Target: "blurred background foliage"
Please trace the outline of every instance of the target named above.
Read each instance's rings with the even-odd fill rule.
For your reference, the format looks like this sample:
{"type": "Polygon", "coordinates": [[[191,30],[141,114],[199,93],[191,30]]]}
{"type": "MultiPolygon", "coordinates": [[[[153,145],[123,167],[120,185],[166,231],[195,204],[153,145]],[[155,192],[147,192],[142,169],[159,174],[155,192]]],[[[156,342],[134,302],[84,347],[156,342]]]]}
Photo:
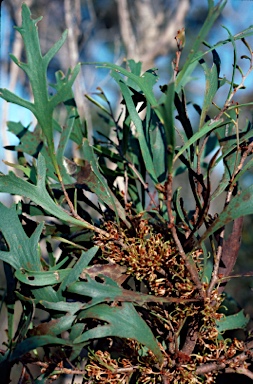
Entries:
{"type": "MultiPolygon", "coordinates": [[[[68,28],[68,41],[50,64],[48,77],[51,82],[55,82],[54,73],[60,69],[65,72],[79,61],[85,62],[106,61],[121,65],[127,59],[139,60],[143,62],[143,70],[158,68],[160,78],[157,84],[157,88],[167,82],[172,73],[172,62],[176,48],[175,36],[180,28],[185,27],[186,33],[186,45],[181,58],[182,64],[207,14],[207,1],[196,0],[55,0],[27,0],[26,4],[30,7],[34,18],[44,15],[43,22],[38,23],[38,27],[43,51],[47,51],[60,36],[64,30],[68,28]]],[[[1,86],[6,88],[29,99],[30,93],[28,82],[23,73],[10,60],[8,53],[12,52],[16,57],[23,59],[25,54],[20,36],[12,27],[21,23],[21,8],[22,0],[6,0],[1,3],[1,86]]],[[[91,142],[93,129],[103,132],[102,120],[98,116],[96,108],[85,98],[84,94],[93,94],[98,86],[106,93],[112,104],[112,108],[117,104],[120,96],[115,84],[108,75],[108,70],[96,69],[94,65],[85,65],[82,69],[74,89],[75,97],[81,117],[86,121],[91,142]]],[[[224,25],[234,34],[249,26],[252,22],[253,1],[229,0],[206,41],[211,44],[227,37],[227,31],[221,27],[224,25]]],[[[0,158],[14,163],[14,152],[5,150],[4,146],[16,144],[14,136],[7,132],[6,125],[7,120],[19,121],[27,125],[34,119],[28,112],[1,101],[0,108],[1,133],[0,158]]],[[[240,307],[244,308],[253,318],[252,293],[252,278],[238,278],[228,283],[228,289],[240,307]]],[[[253,259],[252,254],[253,238],[251,234],[253,220],[251,216],[245,218],[242,246],[235,272],[242,273],[253,269],[253,259]]],[[[205,85],[203,73],[193,73],[199,80],[199,87],[192,88],[190,82],[187,88],[187,101],[201,102],[205,85]]],[[[229,45],[218,50],[222,58],[221,74],[225,74],[229,78],[232,72],[233,50],[229,45]]],[[[246,82],[246,90],[237,93],[241,103],[252,101],[252,76],[246,82]]],[[[246,118],[252,122],[252,109],[243,111],[240,123],[244,127],[246,118]]],[[[242,181],[246,186],[252,183],[252,173],[247,173],[242,181]]],[[[193,106],[189,106],[189,115],[194,116],[193,106]]],[[[1,160],[0,171],[5,172],[5,167],[1,160]]],[[[217,179],[213,178],[213,188],[217,187],[217,179]]],[[[253,42],[252,37],[247,39],[252,48],[253,42]]],[[[59,117],[64,119],[63,112],[59,110],[59,117]]],[[[214,206],[213,211],[219,211],[220,207],[214,206]]],[[[226,97],[219,91],[217,97],[226,97]]],[[[217,177],[223,171],[217,168],[217,177]]],[[[221,92],[227,92],[226,87],[222,87],[221,92]]],[[[238,44],[239,56],[241,48],[238,44]]]]}

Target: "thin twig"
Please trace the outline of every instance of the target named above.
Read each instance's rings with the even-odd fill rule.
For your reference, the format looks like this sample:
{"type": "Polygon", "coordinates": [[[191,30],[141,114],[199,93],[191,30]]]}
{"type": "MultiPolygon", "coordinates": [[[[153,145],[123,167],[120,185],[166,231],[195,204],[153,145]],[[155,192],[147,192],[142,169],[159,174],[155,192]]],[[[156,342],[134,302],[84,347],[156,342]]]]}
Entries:
{"type": "Polygon", "coordinates": [[[252,372],[248,369],[243,366],[240,367],[236,369],[236,373],[241,374],[242,374],[248,377],[252,380],[253,380],[253,372],[252,372]]]}
{"type": "MultiPolygon", "coordinates": [[[[212,290],[219,280],[218,274],[219,270],[220,262],[222,254],[224,244],[225,228],[224,226],[220,233],[219,238],[217,250],[215,257],[214,265],[212,275],[211,281],[207,290],[207,296],[210,296],[212,290]]],[[[233,187],[231,184],[225,200],[224,208],[228,205],[231,200],[233,191],[233,187]]]]}
{"type": "Polygon", "coordinates": [[[251,142],[248,146],[247,150],[242,154],[240,162],[238,166],[235,174],[234,177],[235,179],[235,177],[241,170],[249,154],[251,154],[253,150],[253,142],[251,142]]]}
{"type": "Polygon", "coordinates": [[[135,167],[134,164],[133,164],[127,160],[128,165],[133,171],[143,186],[150,198],[150,199],[156,208],[158,208],[158,206],[155,200],[154,200],[152,195],[149,190],[148,185],[148,184],[143,181],[139,174],[139,173],[135,167]]]}
{"type": "MultiPolygon", "coordinates": [[[[217,250],[215,257],[215,261],[212,274],[212,278],[208,288],[207,293],[209,295],[216,284],[218,283],[219,279],[218,275],[219,271],[220,262],[222,254],[224,243],[225,228],[223,228],[220,234],[219,238],[219,242],[217,250]]],[[[226,198],[224,208],[228,205],[232,198],[233,192],[235,186],[233,182],[236,175],[240,172],[247,157],[251,152],[253,147],[253,143],[251,143],[246,151],[242,155],[240,162],[236,169],[234,169],[233,173],[230,180],[230,186],[226,198]]],[[[250,66],[246,74],[242,76],[242,80],[240,84],[236,87],[234,89],[231,93],[229,97],[226,101],[224,106],[214,120],[219,120],[224,112],[228,109],[234,96],[236,92],[244,86],[245,80],[252,70],[253,68],[253,53],[251,50],[251,57],[250,66]]],[[[239,150],[238,123],[234,121],[237,131],[236,130],[237,138],[237,154],[239,150]]]]}
{"type": "Polygon", "coordinates": [[[221,110],[219,114],[215,117],[213,121],[218,121],[221,117],[224,112],[230,107],[232,100],[238,90],[244,87],[244,84],[246,79],[249,75],[253,69],[253,51],[251,51],[251,56],[249,69],[245,75],[242,75],[242,79],[240,84],[234,88],[230,95],[226,101],[223,108],[221,110]]]}
{"type": "MultiPolygon", "coordinates": [[[[247,359],[252,358],[252,355],[253,341],[249,341],[251,342],[246,343],[245,348],[246,346],[245,351],[241,353],[230,359],[226,359],[221,363],[217,361],[200,365],[196,370],[196,375],[200,375],[211,372],[216,371],[224,370],[227,366],[234,364],[238,365],[239,364],[245,362],[247,359]]],[[[226,368],[227,373],[228,371],[232,372],[231,368],[226,368]]]]}
{"type": "Polygon", "coordinates": [[[173,59],[174,73],[174,82],[179,72],[179,64],[182,52],[184,45],[185,32],[185,28],[180,29],[182,30],[178,30],[177,35],[175,38],[176,39],[177,47],[176,56],[174,60],[173,59]]]}
{"type": "Polygon", "coordinates": [[[89,223],[82,218],[75,210],[73,204],[70,199],[68,194],[66,190],[63,182],[61,178],[59,178],[60,183],[66,200],[69,206],[70,210],[71,213],[73,217],[82,222],[85,222],[87,226],[87,228],[103,235],[107,237],[108,235],[108,233],[100,228],[97,227],[89,223]]]}
{"type": "Polygon", "coordinates": [[[178,237],[175,225],[174,224],[174,218],[172,210],[172,183],[173,179],[171,174],[169,174],[167,184],[167,209],[170,223],[169,226],[170,229],[174,240],[177,247],[178,251],[184,262],[188,271],[189,271],[190,275],[198,290],[201,296],[202,298],[203,296],[203,289],[199,278],[197,269],[195,264],[190,262],[188,258],[178,237]]]}

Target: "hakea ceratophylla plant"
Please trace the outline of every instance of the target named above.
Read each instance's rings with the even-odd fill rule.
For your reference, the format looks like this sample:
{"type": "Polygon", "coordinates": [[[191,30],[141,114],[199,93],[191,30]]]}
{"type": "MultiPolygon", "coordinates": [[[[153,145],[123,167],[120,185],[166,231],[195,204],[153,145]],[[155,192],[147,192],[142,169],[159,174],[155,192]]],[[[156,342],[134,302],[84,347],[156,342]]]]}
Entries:
{"type": "Polygon", "coordinates": [[[122,95],[120,116],[116,115],[104,91],[98,87],[96,95],[85,95],[98,109],[103,120],[110,129],[109,136],[96,133],[92,146],[87,139],[87,127],[78,114],[71,87],[78,76],[81,64],[64,74],[60,71],[55,73],[54,95],[49,95],[46,75],[49,62],[65,42],[66,34],[45,54],[41,53],[37,24],[41,19],[34,20],[26,4],[22,4],[22,25],[16,28],[23,40],[27,59],[23,63],[11,55],[12,59],[28,77],[33,95],[33,103],[5,89],[0,90],[2,99],[29,109],[37,119],[36,127],[25,127],[19,122],[8,121],[8,129],[19,138],[19,144],[7,148],[18,153],[16,164],[6,164],[13,169],[6,175],[0,174],[0,191],[23,197],[20,202],[9,207],[0,204],[1,256],[6,276],[6,291],[2,298],[8,313],[7,337],[0,351],[0,364],[4,382],[8,382],[17,364],[20,369],[19,382],[51,382],[65,374],[82,377],[83,383],[215,383],[218,373],[235,372],[253,378],[250,368],[253,346],[246,328],[250,318],[241,310],[233,309],[225,293],[227,283],[234,275],[233,269],[237,259],[244,216],[253,213],[253,185],[244,189],[240,186],[241,176],[252,167],[252,124],[239,125],[239,115],[248,104],[233,101],[253,69],[253,54],[246,38],[252,34],[252,26],[234,36],[227,30],[228,38],[210,46],[205,39],[225,5],[222,0],[216,5],[210,0],[208,15],[185,61],[181,57],[182,49],[188,49],[183,28],[176,34],[177,50],[173,64],[173,75],[155,97],[153,89],[158,79],[158,71],[153,68],[142,74],[141,64],[129,59],[123,67],[108,63],[94,63],[98,67],[108,68],[122,95]],[[199,81],[190,77],[195,69],[206,75],[201,107],[188,98],[186,84],[199,81]],[[234,51],[232,78],[228,79],[220,73],[221,58],[218,50],[229,43],[234,51]],[[216,164],[222,164],[224,171],[217,188],[212,188],[212,174],[216,164]],[[67,112],[66,122],[62,126],[55,118],[55,109],[60,103],[67,112]],[[197,128],[186,111],[190,102],[199,115],[197,128]],[[209,206],[218,199],[223,199],[223,209],[213,214],[209,206]],[[74,160],[66,157],[66,148],[70,141],[75,150],[74,160]],[[18,327],[14,323],[17,301],[22,307],[18,327]],[[237,42],[247,51],[241,59],[237,58],[237,42]],[[226,85],[227,96],[214,99],[218,90],[226,85]],[[176,188],[179,174],[187,176],[187,182],[176,188]],[[47,314],[43,323],[36,318],[39,308],[47,314]],[[241,328],[243,337],[238,339],[230,332],[241,328]],[[246,73],[241,69],[240,60],[248,62],[246,73]],[[189,210],[183,197],[192,195],[189,210]],[[235,76],[239,71],[241,82],[235,85],[235,76]],[[55,240],[62,252],[56,257],[55,240]],[[60,132],[59,142],[54,142],[55,132],[60,132]],[[46,245],[46,252],[41,250],[41,241],[46,245]]]}

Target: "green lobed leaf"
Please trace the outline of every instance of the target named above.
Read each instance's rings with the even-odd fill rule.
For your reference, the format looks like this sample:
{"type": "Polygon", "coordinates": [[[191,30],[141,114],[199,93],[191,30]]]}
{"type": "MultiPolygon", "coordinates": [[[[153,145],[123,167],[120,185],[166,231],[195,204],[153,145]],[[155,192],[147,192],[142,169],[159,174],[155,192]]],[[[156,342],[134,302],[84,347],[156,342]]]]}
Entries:
{"type": "MultiPolygon", "coordinates": [[[[24,127],[19,121],[18,123],[11,121],[7,122],[8,130],[16,135],[20,141],[18,145],[12,146],[7,146],[6,149],[15,150],[18,152],[23,152],[36,158],[37,158],[39,153],[43,155],[45,159],[47,167],[47,176],[56,179],[55,170],[47,148],[44,144],[41,129],[38,124],[32,132],[28,128],[30,127],[24,127]]],[[[29,174],[29,167],[25,167],[28,169],[23,169],[23,172],[28,175],[29,179],[31,180],[35,179],[31,168],[29,174]]]]}
{"type": "Polygon", "coordinates": [[[44,300],[40,300],[40,303],[44,308],[55,311],[70,313],[71,315],[75,315],[74,314],[82,309],[86,308],[86,304],[81,302],[76,301],[74,302],[58,301],[56,302],[50,301],[45,298],[44,300]]]}
{"type": "Polygon", "coordinates": [[[30,334],[33,336],[38,336],[47,335],[56,336],[62,333],[71,329],[72,325],[76,318],[77,317],[68,313],[66,315],[46,322],[41,323],[34,327],[30,330],[30,334]]]}
{"type": "Polygon", "coordinates": [[[71,273],[72,269],[73,268],[68,268],[64,269],[49,271],[41,271],[39,272],[31,270],[27,270],[23,268],[16,270],[15,275],[17,279],[23,283],[28,284],[31,286],[38,286],[55,285],[60,283],[71,273]]]}
{"type": "Polygon", "coordinates": [[[71,76],[65,77],[55,95],[50,99],[48,92],[47,75],[47,68],[50,61],[62,46],[67,36],[67,32],[64,32],[60,40],[55,43],[54,45],[43,57],[41,53],[37,24],[42,18],[32,19],[30,10],[26,4],[22,4],[22,23],[21,27],[15,27],[21,35],[23,39],[26,53],[27,63],[21,63],[12,56],[15,63],[26,72],[29,78],[34,99],[34,103],[30,103],[23,99],[18,97],[7,90],[0,89],[0,96],[7,101],[23,106],[31,111],[37,119],[46,140],[50,157],[52,161],[53,165],[59,177],[59,171],[55,155],[53,135],[53,112],[55,107],[60,103],[65,101],[69,96],[73,84],[80,70],[80,63],[73,69],[71,76]]]}
{"type": "Polygon", "coordinates": [[[83,342],[87,340],[111,336],[134,339],[149,348],[154,354],[161,365],[164,359],[155,337],[146,323],[137,312],[131,303],[124,303],[118,307],[111,307],[105,304],[98,305],[96,306],[80,312],[77,318],[84,319],[91,318],[106,321],[108,324],[91,329],[81,335],[74,340],[74,344],[83,342]]]}
{"type": "Polygon", "coordinates": [[[38,249],[38,244],[43,227],[43,223],[39,224],[33,234],[29,238],[26,234],[21,224],[16,210],[16,206],[12,205],[9,209],[0,202],[0,229],[3,234],[9,250],[7,251],[0,251],[0,259],[4,261],[9,264],[17,270],[21,268],[33,269],[34,270],[41,271],[40,253],[38,249]]]}
{"type": "Polygon", "coordinates": [[[249,323],[250,319],[249,315],[245,315],[243,310],[241,310],[241,311],[233,315],[226,316],[221,318],[220,320],[216,321],[216,325],[219,332],[220,333],[221,333],[228,330],[233,330],[241,328],[245,328],[248,323],[249,323]]]}
{"type": "Polygon", "coordinates": [[[0,88],[0,97],[6,101],[20,106],[25,108],[29,110],[33,113],[35,114],[35,109],[33,103],[30,102],[16,95],[10,91],[6,89],[0,88]]]}
{"type": "MultiPolygon", "coordinates": [[[[158,297],[153,295],[145,294],[138,292],[132,291],[125,289],[120,286],[113,280],[107,276],[100,275],[102,282],[99,282],[91,278],[84,270],[82,278],[86,277],[86,281],[82,281],[76,282],[70,285],[67,289],[68,293],[69,292],[88,297],[91,297],[91,300],[87,303],[86,307],[93,306],[103,302],[117,301],[124,302],[128,301],[143,304],[146,302],[158,302],[163,303],[165,302],[170,303],[175,302],[184,301],[184,299],[180,300],[179,298],[165,297],[158,297]]],[[[197,301],[194,299],[190,299],[190,301],[197,301]]]]}
{"type": "Polygon", "coordinates": [[[88,265],[97,252],[99,248],[95,246],[85,252],[82,252],[81,256],[74,266],[71,270],[71,273],[66,276],[62,282],[60,288],[61,291],[63,291],[71,284],[77,281],[80,275],[83,271],[88,265]]]}
{"type": "MultiPolygon", "coordinates": [[[[78,336],[82,334],[84,330],[86,325],[83,323],[75,323],[71,328],[69,336],[69,340],[72,341],[74,341],[78,336]]],[[[79,357],[81,353],[81,352],[85,345],[89,344],[89,342],[82,342],[84,343],[76,344],[75,346],[72,350],[69,358],[70,360],[71,361],[72,361],[79,357]]]]}
{"type": "Polygon", "coordinates": [[[49,213],[54,216],[63,221],[83,227],[91,229],[95,228],[93,225],[83,220],[83,221],[77,219],[71,216],[67,213],[58,205],[53,201],[48,192],[45,185],[46,175],[47,171],[45,161],[43,155],[39,154],[38,158],[37,167],[37,174],[38,174],[36,186],[18,177],[13,173],[11,172],[7,175],[0,175],[0,191],[3,192],[19,195],[30,199],[39,206],[43,208],[49,213]]]}

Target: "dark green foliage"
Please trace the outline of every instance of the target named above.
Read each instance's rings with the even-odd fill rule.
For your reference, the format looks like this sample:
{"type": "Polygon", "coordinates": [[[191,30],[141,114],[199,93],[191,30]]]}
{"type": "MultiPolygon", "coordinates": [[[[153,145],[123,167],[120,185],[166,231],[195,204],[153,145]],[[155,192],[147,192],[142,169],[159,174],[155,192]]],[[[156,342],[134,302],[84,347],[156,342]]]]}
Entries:
{"type": "Polygon", "coordinates": [[[155,68],[141,73],[141,64],[129,59],[125,68],[109,63],[92,63],[109,69],[122,94],[120,116],[115,116],[110,102],[100,88],[95,97],[87,96],[98,108],[100,116],[110,130],[109,135],[95,136],[93,145],[88,142],[86,125],[79,117],[71,87],[79,72],[80,63],[65,76],[60,72],[56,73],[55,95],[50,98],[46,76],[48,63],[64,43],[67,33],[42,57],[36,23],[41,19],[33,20],[28,7],[22,4],[22,26],[17,28],[25,44],[27,63],[21,63],[12,55],[12,60],[28,75],[35,103],[28,102],[5,89],[0,89],[0,96],[7,101],[31,110],[39,123],[32,131],[20,123],[8,122],[8,128],[21,142],[7,149],[18,152],[18,164],[6,164],[22,172],[23,177],[11,172],[0,176],[0,191],[23,197],[22,202],[9,208],[0,203],[1,259],[4,264],[7,286],[3,300],[8,312],[8,329],[6,343],[0,354],[0,370],[5,372],[6,383],[15,364],[21,363],[31,382],[48,382],[65,373],[82,374],[85,382],[144,383],[188,383],[215,382],[216,373],[222,368],[247,369],[234,361],[236,356],[252,352],[252,342],[248,341],[245,329],[249,320],[243,311],[228,309],[227,316],[221,311],[223,298],[221,294],[230,278],[238,255],[242,225],[241,217],[252,213],[253,186],[240,190],[239,179],[252,164],[252,125],[248,122],[245,129],[240,130],[238,119],[242,108],[251,104],[233,103],[233,97],[244,85],[245,78],[253,70],[253,54],[245,39],[252,34],[252,26],[234,37],[228,30],[228,39],[211,46],[204,40],[226,3],[222,1],[215,5],[209,0],[209,11],[205,22],[181,70],[177,69],[183,45],[178,43],[173,79],[162,87],[159,100],[153,91],[159,75],[155,68]],[[215,107],[216,115],[211,107],[216,92],[229,81],[220,77],[221,59],[216,49],[230,42],[234,50],[233,72],[226,101],[215,107]],[[205,73],[205,88],[201,107],[191,102],[200,116],[197,131],[187,111],[188,104],[186,86],[196,68],[205,73]],[[249,70],[244,76],[238,64],[235,40],[241,40],[249,52],[249,70]],[[181,173],[188,177],[187,192],[194,200],[188,212],[179,188],[174,188],[174,182],[181,173]],[[212,190],[212,170],[221,162],[225,169],[217,190],[212,190]],[[225,192],[223,211],[216,215],[210,214],[210,203],[221,196],[225,192]],[[67,110],[66,124],[62,127],[53,117],[59,103],[67,110]],[[226,337],[226,331],[244,329],[245,342],[226,337]],[[78,147],[79,158],[65,158],[68,143],[78,147]],[[15,301],[21,302],[22,308],[18,329],[14,327],[15,301]],[[26,366],[35,364],[44,368],[36,379],[26,366]],[[46,322],[35,323],[36,312],[41,309],[47,314],[46,322]],[[236,70],[243,76],[240,85],[233,84],[236,70]],[[54,239],[60,244],[60,256],[56,257],[54,239]],[[57,148],[54,142],[55,131],[61,133],[57,148]],[[206,55],[212,53],[212,65],[207,64],[206,55]],[[230,237],[226,226],[234,221],[230,237]],[[178,120],[181,125],[177,130],[175,125],[178,120]],[[41,246],[46,241],[46,252],[41,246]],[[224,364],[219,366],[218,357],[224,364]],[[32,161],[25,159],[30,154],[32,161]]]}

